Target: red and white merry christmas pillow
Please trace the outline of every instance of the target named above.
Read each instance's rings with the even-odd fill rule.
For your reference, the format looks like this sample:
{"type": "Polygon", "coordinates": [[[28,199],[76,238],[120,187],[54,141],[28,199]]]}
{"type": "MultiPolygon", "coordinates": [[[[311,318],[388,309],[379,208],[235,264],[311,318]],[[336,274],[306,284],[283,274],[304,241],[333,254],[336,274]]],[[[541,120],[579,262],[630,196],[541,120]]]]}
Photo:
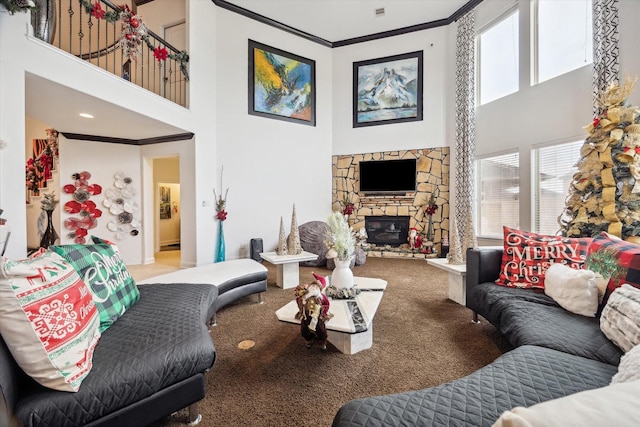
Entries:
{"type": "Polygon", "coordinates": [[[78,391],[81,383],[91,369],[93,352],[100,337],[98,313],[90,291],[71,264],[55,253],[43,249],[33,256],[23,260],[13,261],[0,256],[0,333],[16,362],[26,373],[43,386],[62,391],[78,391]]]}
{"type": "Polygon", "coordinates": [[[544,289],[545,271],[554,263],[561,263],[578,270],[583,267],[592,238],[570,238],[554,235],[545,235],[511,228],[504,226],[504,248],[500,273],[496,283],[503,286],[511,287],[544,289]]]}

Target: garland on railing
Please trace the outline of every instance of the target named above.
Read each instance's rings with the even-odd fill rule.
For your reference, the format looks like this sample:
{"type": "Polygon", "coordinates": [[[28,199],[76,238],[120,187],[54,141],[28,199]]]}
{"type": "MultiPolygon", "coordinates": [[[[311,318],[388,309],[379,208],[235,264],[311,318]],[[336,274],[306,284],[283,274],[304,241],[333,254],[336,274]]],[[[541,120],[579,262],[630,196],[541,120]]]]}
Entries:
{"type": "Polygon", "coordinates": [[[135,15],[130,9],[128,5],[121,5],[115,10],[105,11],[98,0],[93,3],[88,0],[78,0],[87,13],[98,19],[103,19],[110,23],[114,23],[118,21],[122,21],[122,33],[118,46],[123,49],[126,56],[135,60],[137,56],[140,52],[139,48],[143,41],[152,52],[154,56],[160,65],[168,58],[178,62],[182,73],[188,82],[189,79],[188,73],[186,65],[189,60],[189,54],[185,51],[181,51],[177,53],[171,53],[163,46],[155,46],[150,40],[147,29],[139,15],[135,15]]]}
{"type": "Polygon", "coordinates": [[[15,14],[17,12],[26,12],[30,10],[35,8],[35,3],[31,0],[0,0],[0,4],[4,6],[11,15],[15,14]]]}

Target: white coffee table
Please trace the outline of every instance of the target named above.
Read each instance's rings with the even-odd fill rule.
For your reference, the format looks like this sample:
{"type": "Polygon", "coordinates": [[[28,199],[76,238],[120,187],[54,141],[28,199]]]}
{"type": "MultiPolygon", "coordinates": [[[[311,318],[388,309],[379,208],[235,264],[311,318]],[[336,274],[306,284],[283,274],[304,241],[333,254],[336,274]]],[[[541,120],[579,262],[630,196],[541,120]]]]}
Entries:
{"type": "MultiPolygon", "coordinates": [[[[374,278],[354,277],[355,286],[362,291],[353,299],[330,299],[331,304],[329,310],[334,316],[325,324],[328,334],[328,341],[344,354],[353,354],[372,347],[372,322],[387,285],[385,280],[374,278]]],[[[275,312],[277,317],[281,321],[298,324],[301,322],[294,318],[298,310],[297,302],[293,300],[275,312]]]]}
{"type": "Polygon", "coordinates": [[[292,255],[279,255],[275,252],[268,252],[260,253],[260,256],[266,261],[276,266],[277,270],[277,280],[276,285],[284,289],[296,287],[299,283],[299,262],[306,261],[312,261],[317,259],[319,255],[304,251],[300,254],[292,255]]]}

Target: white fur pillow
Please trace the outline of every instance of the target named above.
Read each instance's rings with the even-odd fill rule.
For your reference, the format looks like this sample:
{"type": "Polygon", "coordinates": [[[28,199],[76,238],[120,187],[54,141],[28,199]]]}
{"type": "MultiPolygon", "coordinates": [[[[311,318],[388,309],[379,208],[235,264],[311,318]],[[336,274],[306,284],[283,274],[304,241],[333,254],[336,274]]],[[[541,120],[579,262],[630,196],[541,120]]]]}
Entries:
{"type": "Polygon", "coordinates": [[[493,425],[493,427],[574,427],[599,426],[636,427],[640,418],[640,405],[638,405],[638,395],[640,395],[640,381],[629,381],[631,382],[618,383],[596,389],[580,392],[534,405],[528,408],[516,407],[509,411],[504,412],[493,425]]]}
{"type": "Polygon", "coordinates": [[[607,338],[619,347],[626,352],[630,351],[635,345],[640,344],[640,289],[634,287],[625,283],[612,292],[602,312],[600,319],[600,328],[607,338]]]}
{"type": "Polygon", "coordinates": [[[640,380],[640,344],[635,346],[629,351],[622,356],[618,369],[618,373],[613,376],[611,383],[629,382],[630,381],[640,380]]]}
{"type": "Polygon", "coordinates": [[[598,288],[595,277],[595,273],[589,270],[580,270],[571,268],[563,264],[558,263],[554,263],[547,270],[545,274],[545,293],[552,298],[561,306],[570,312],[589,317],[595,317],[598,307],[598,288]]]}

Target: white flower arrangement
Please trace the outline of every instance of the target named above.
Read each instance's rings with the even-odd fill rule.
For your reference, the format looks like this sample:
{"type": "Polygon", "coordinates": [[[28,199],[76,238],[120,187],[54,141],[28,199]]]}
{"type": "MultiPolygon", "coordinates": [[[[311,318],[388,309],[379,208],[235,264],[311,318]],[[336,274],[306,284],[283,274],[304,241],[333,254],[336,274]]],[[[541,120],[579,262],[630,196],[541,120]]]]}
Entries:
{"type": "Polygon", "coordinates": [[[328,227],[328,237],[325,242],[329,250],[327,254],[327,258],[337,258],[342,261],[348,260],[355,254],[356,240],[353,229],[349,225],[344,215],[340,212],[335,211],[329,216],[327,221],[328,227]]]}

